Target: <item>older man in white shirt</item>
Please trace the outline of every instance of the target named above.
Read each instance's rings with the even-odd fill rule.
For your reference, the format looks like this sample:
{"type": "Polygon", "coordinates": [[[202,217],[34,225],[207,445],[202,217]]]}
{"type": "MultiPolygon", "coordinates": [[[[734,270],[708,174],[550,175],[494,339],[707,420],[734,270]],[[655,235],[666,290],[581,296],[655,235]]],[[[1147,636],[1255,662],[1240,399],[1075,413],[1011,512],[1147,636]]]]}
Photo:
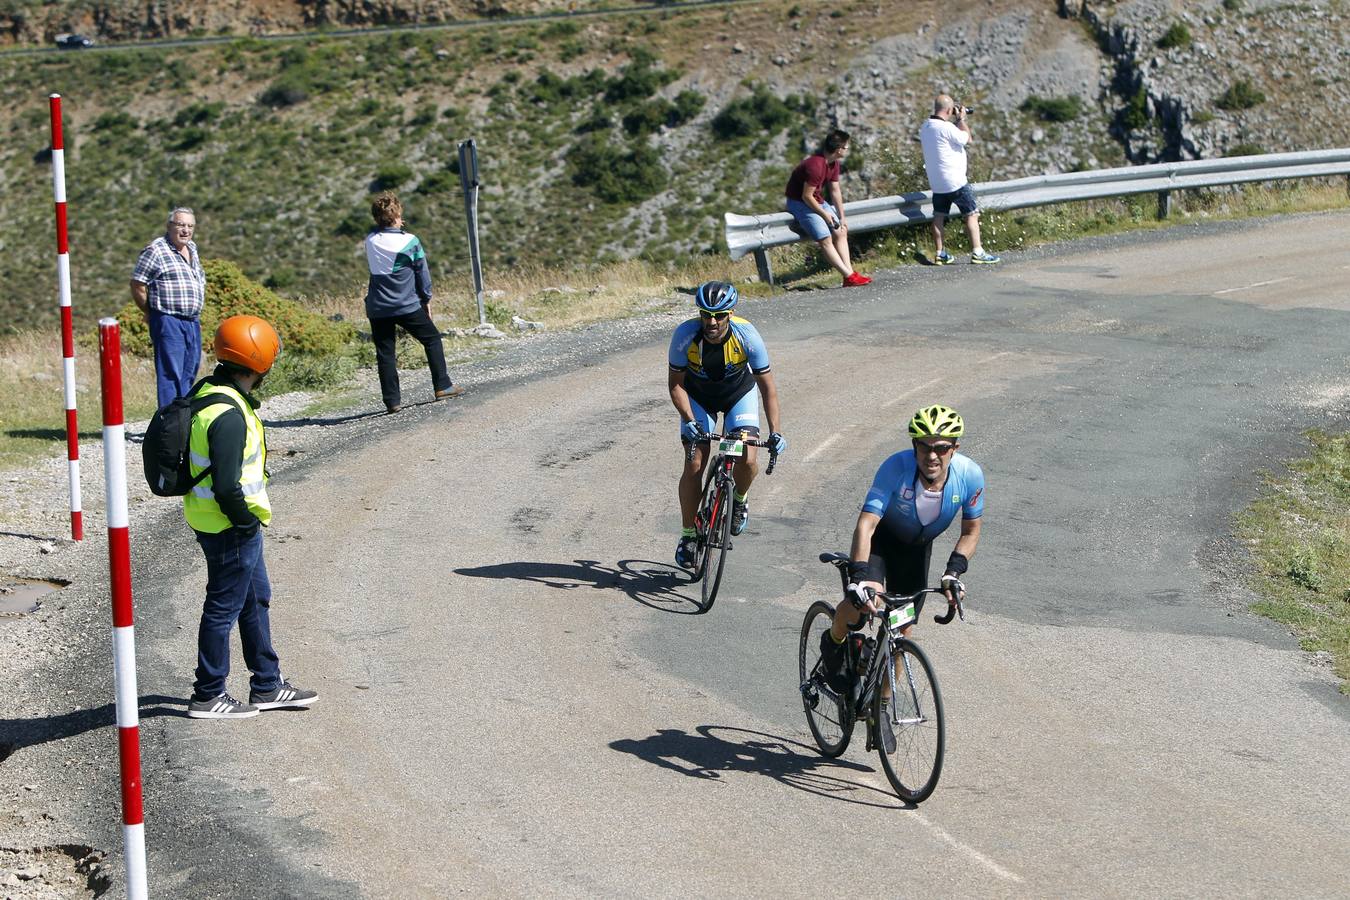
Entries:
{"type": "Polygon", "coordinates": [[[936,251],[934,262],[939,265],[950,264],[954,259],[943,247],[943,227],[951,206],[955,204],[962,216],[972,246],[971,263],[992,264],[1000,262],[1000,257],[985,252],[982,246],[976,200],[968,182],[966,148],[974,140],[967,118],[967,109],[956,104],[949,95],[941,94],[935,98],[933,115],[925,121],[919,132],[925,168],[933,195],[934,216],[931,225],[936,251]]]}

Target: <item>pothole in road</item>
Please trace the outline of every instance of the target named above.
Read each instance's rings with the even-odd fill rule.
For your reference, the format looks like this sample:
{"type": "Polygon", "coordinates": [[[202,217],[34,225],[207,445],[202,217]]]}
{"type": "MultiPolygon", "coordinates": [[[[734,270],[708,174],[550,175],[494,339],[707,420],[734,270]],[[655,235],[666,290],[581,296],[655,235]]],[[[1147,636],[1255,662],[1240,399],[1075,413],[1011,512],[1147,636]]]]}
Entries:
{"type": "Polygon", "coordinates": [[[68,586],[71,582],[59,580],[26,579],[0,575],[0,616],[19,616],[36,612],[48,596],[68,586]]]}

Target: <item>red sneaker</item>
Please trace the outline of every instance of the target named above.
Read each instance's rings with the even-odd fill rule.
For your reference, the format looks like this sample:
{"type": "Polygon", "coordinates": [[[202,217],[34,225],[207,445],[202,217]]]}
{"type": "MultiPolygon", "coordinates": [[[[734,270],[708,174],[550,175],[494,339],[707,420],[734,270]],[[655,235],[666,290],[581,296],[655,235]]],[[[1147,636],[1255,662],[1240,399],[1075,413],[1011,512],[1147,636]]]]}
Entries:
{"type": "Polygon", "coordinates": [[[863,286],[871,283],[872,279],[855,271],[843,279],[843,287],[863,286]]]}

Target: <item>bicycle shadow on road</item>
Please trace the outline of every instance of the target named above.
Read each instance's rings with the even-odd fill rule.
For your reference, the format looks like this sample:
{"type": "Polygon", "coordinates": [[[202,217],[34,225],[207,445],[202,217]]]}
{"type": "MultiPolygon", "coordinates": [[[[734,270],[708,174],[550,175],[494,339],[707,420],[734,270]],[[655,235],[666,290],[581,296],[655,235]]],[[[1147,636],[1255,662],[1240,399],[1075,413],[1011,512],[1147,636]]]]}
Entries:
{"type": "Polygon", "coordinates": [[[869,767],[858,763],[824,757],[813,747],[787,738],[730,726],[700,725],[693,735],[679,729],[659,729],[656,734],[640,740],[622,739],[609,743],[611,749],[633,755],[647,762],[695,778],[714,780],[722,778],[722,773],[740,772],[764,775],[796,789],[848,803],[885,808],[904,808],[908,807],[890,792],[843,776],[874,771],[869,767]]]}
{"type": "MultiPolygon", "coordinates": [[[[90,709],[79,709],[47,716],[28,718],[0,718],[0,761],[19,749],[71,737],[101,728],[116,727],[115,704],[110,702],[90,709]]],[[[186,718],[187,699],[162,695],[144,695],[139,698],[139,719],[143,721],[152,718],[165,716],[186,718]]]]}
{"type": "Polygon", "coordinates": [[[676,614],[696,615],[701,612],[699,601],[680,592],[676,589],[690,584],[687,572],[669,564],[646,560],[621,560],[611,566],[595,560],[577,559],[572,563],[528,562],[524,561],[454,569],[455,574],[478,577],[529,581],[564,590],[588,587],[598,590],[619,590],[644,606],[676,614]]]}

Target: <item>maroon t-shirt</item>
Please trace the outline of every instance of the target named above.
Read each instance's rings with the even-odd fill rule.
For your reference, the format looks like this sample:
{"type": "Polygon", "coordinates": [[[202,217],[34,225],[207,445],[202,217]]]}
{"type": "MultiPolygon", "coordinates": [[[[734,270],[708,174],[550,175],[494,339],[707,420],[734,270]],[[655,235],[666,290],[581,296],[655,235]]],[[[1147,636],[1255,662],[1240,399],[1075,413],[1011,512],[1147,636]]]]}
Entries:
{"type": "Polygon", "coordinates": [[[816,154],[806,158],[793,170],[786,188],[786,197],[790,199],[802,200],[805,185],[812,185],[815,189],[813,194],[817,202],[825,202],[820,187],[826,182],[838,182],[840,173],[840,161],[828,163],[824,155],[816,154]]]}

